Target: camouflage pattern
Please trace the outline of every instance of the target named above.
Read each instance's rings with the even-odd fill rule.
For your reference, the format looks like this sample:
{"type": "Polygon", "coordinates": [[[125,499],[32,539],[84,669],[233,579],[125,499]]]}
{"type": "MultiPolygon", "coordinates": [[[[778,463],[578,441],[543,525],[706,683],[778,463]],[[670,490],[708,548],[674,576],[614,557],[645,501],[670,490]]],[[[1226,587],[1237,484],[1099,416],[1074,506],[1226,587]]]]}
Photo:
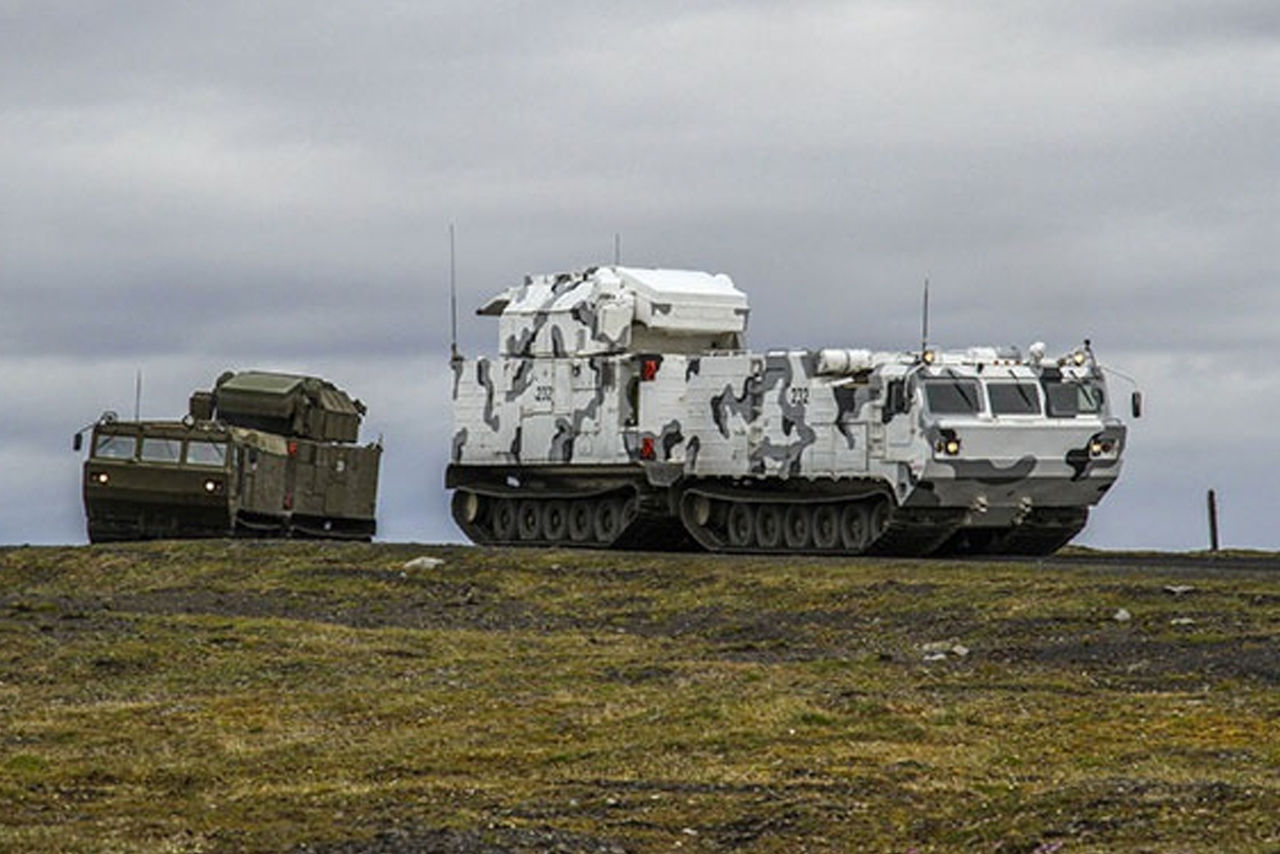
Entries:
{"type": "Polygon", "coordinates": [[[604,545],[637,543],[636,532],[713,549],[915,553],[1052,551],[1074,535],[1119,474],[1126,429],[1111,410],[1105,379],[1087,344],[1058,359],[1046,358],[1039,343],[1027,355],[985,347],[953,352],[878,353],[845,349],[750,352],[743,350],[748,306],[728,277],[695,272],[606,267],[533,278],[491,300],[479,313],[500,317],[500,356],[454,360],[454,436],[447,485],[460,489],[453,506],[460,526],[476,541],[604,545]],[[602,536],[572,538],[547,511],[587,514],[612,501],[621,520],[602,536]]]}
{"type": "Polygon", "coordinates": [[[375,508],[381,445],[354,445],[365,406],[331,384],[317,378],[254,371],[222,374],[212,391],[193,393],[188,415],[180,421],[121,421],[109,412],[91,427],[89,455],[84,465],[83,489],[89,539],[93,542],[162,538],[239,536],[294,536],[370,539],[376,531],[375,508]]]}

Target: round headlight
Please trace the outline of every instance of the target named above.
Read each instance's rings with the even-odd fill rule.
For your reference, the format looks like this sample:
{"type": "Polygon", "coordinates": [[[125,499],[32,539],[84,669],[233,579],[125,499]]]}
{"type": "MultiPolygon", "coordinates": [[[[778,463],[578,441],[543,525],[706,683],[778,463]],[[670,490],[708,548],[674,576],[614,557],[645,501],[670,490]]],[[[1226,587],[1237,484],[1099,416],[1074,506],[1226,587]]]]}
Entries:
{"type": "Polygon", "coordinates": [[[207,493],[212,493],[216,491],[218,487],[217,481],[211,479],[204,482],[204,488],[207,493]]]}
{"type": "Polygon", "coordinates": [[[100,472],[94,478],[98,484],[102,485],[106,485],[109,480],[109,475],[105,472],[100,472]]]}
{"type": "Polygon", "coordinates": [[[1087,357],[1085,352],[1082,350],[1075,350],[1072,356],[1072,360],[1076,366],[1080,366],[1084,365],[1087,357]]]}
{"type": "Polygon", "coordinates": [[[945,445],[945,450],[948,455],[958,455],[960,448],[960,443],[957,438],[948,439],[945,445]]]}
{"type": "Polygon", "coordinates": [[[925,350],[921,356],[922,361],[927,365],[932,365],[936,360],[936,355],[934,351],[930,350],[925,350]]]}

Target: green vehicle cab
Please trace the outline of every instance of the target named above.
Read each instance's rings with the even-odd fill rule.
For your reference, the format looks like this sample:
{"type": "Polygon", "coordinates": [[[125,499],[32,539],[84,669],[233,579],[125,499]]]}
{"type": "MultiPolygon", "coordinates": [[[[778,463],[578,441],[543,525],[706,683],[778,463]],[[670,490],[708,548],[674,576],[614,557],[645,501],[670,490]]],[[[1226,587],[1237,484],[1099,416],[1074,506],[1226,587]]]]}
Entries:
{"type": "Polygon", "coordinates": [[[90,431],[89,452],[83,468],[83,494],[90,542],[171,538],[228,537],[310,537],[370,540],[376,532],[376,494],[382,444],[356,444],[364,405],[324,379],[287,374],[251,371],[222,374],[212,390],[193,393],[188,414],[178,421],[123,421],[110,412],[74,436],[74,448],[83,448],[83,433],[90,431]]]}

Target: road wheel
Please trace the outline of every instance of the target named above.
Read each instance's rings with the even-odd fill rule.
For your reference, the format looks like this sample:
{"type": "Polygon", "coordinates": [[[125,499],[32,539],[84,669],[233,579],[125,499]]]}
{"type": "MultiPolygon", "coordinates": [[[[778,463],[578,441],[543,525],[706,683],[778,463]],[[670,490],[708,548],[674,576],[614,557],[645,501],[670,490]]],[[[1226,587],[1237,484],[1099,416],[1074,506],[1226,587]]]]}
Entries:
{"type": "Polygon", "coordinates": [[[498,541],[510,541],[516,539],[518,514],[515,500],[508,498],[496,498],[493,503],[492,520],[494,538],[498,541]]]}
{"type": "Polygon", "coordinates": [[[595,539],[601,543],[611,543],[621,532],[623,521],[623,502],[617,498],[607,498],[599,501],[594,512],[594,529],[595,539]]]}
{"type": "Polygon", "coordinates": [[[479,519],[483,508],[482,497],[468,490],[459,490],[454,493],[453,504],[454,517],[467,524],[475,524],[479,519]]]}
{"type": "Polygon", "coordinates": [[[856,553],[863,551],[868,544],[868,530],[867,507],[861,502],[849,502],[842,507],[840,518],[840,536],[843,547],[847,550],[856,553]]]}
{"type": "Polygon", "coordinates": [[[569,508],[567,502],[560,500],[552,500],[547,503],[543,511],[542,526],[542,534],[545,539],[553,543],[565,541],[568,529],[569,508]]]}
{"type": "Polygon", "coordinates": [[[575,500],[569,505],[567,525],[570,541],[579,543],[591,540],[594,535],[594,507],[591,501],[585,500],[575,500]]]}
{"type": "Polygon", "coordinates": [[[829,504],[823,504],[814,508],[812,523],[812,533],[814,544],[818,549],[829,550],[836,548],[840,543],[840,515],[837,507],[829,504]]]}
{"type": "Polygon", "coordinates": [[[756,535],[758,544],[764,549],[776,549],[782,541],[783,533],[783,513],[781,507],[775,504],[759,504],[756,511],[756,535]]]}
{"type": "Polygon", "coordinates": [[[736,502],[731,504],[726,519],[727,538],[731,546],[742,548],[748,547],[753,544],[755,533],[755,523],[753,510],[751,506],[744,503],[736,502]]]}
{"type": "Polygon", "coordinates": [[[788,549],[799,550],[807,548],[811,543],[813,523],[812,509],[808,505],[794,504],[786,507],[784,522],[784,538],[788,549]]]}
{"type": "Polygon", "coordinates": [[[700,527],[706,527],[711,518],[712,512],[712,504],[710,499],[702,495],[697,495],[692,498],[690,506],[692,517],[695,524],[700,527]]]}
{"type": "Polygon", "coordinates": [[[533,499],[521,500],[518,506],[518,534],[520,539],[524,541],[538,540],[542,531],[543,506],[540,501],[533,499]]]}
{"type": "Polygon", "coordinates": [[[880,498],[872,501],[871,505],[868,511],[868,544],[874,543],[888,529],[891,512],[890,504],[886,499],[880,498]]]}

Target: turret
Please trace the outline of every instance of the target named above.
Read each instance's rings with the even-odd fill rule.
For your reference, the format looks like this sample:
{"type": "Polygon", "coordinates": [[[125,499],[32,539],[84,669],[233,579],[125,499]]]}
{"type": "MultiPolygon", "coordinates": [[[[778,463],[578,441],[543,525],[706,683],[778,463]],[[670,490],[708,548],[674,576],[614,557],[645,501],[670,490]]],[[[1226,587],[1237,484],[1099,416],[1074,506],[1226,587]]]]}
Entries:
{"type": "Polygon", "coordinates": [[[476,314],[499,317],[499,353],[506,357],[584,356],[638,352],[691,353],[743,350],[749,309],[746,295],[737,289],[728,275],[681,270],[598,267],[572,273],[527,277],[524,283],[496,296],[478,310],[476,314]]]}
{"type": "Polygon", "coordinates": [[[356,441],[365,406],[331,383],[320,378],[268,372],[251,371],[236,373],[228,371],[220,376],[211,392],[197,391],[190,398],[190,416],[197,421],[217,420],[229,425],[312,440],[350,442],[356,441]]]}

